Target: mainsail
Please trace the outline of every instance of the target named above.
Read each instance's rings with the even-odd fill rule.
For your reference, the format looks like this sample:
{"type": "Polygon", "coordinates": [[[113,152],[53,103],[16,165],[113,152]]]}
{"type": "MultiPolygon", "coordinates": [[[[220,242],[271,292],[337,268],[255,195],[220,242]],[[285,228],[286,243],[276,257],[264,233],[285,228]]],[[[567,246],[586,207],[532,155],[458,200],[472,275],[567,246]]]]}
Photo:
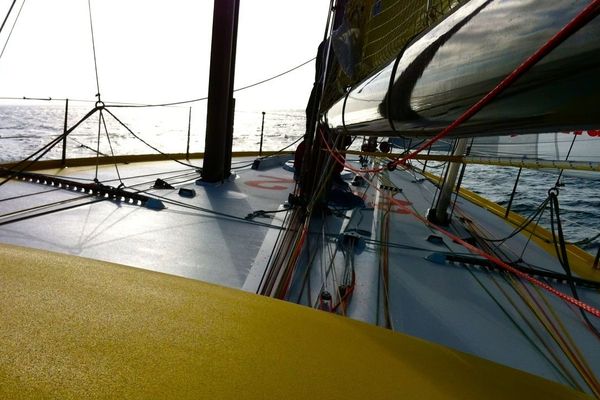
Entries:
{"type": "Polygon", "coordinates": [[[397,55],[414,37],[439,21],[460,3],[455,0],[350,0],[338,1],[336,8],[336,24],[332,33],[332,47],[335,54],[333,73],[323,95],[322,105],[327,108],[344,95],[346,87],[353,86],[395,59],[397,55]]]}
{"type": "MultiPolygon", "coordinates": [[[[423,0],[419,2],[396,2],[406,6],[415,3],[414,25],[392,45],[373,51],[367,42],[376,41],[387,42],[384,34],[377,39],[369,27],[375,25],[383,12],[377,12],[379,2],[367,3],[363,33],[353,35],[362,50],[361,61],[356,64],[354,76],[336,79],[334,84],[341,98],[328,109],[332,97],[329,90],[324,101],[329,126],[349,133],[379,136],[427,136],[437,132],[448,125],[492,89],[580,12],[589,2],[561,0],[550,2],[535,0],[497,2],[486,0],[471,0],[454,7],[451,3],[442,8],[448,15],[431,28],[425,28],[430,19],[422,19],[429,2],[423,0]],[[388,58],[387,64],[375,69],[374,65],[388,58]]],[[[600,125],[600,116],[596,111],[600,82],[595,78],[600,72],[600,20],[593,18],[557,47],[476,115],[453,132],[457,136],[473,136],[597,129],[600,125]]],[[[334,36],[333,52],[341,65],[339,50],[334,36]]]]}

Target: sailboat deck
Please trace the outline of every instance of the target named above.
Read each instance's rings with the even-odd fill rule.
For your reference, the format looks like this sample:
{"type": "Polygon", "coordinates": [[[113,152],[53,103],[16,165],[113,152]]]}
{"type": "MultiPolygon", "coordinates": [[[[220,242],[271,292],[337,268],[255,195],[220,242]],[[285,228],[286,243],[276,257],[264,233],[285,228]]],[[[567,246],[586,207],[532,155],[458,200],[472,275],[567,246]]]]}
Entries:
{"type": "MultiPolygon", "coordinates": [[[[517,295],[519,288],[503,273],[467,263],[454,263],[438,258],[440,254],[471,255],[464,247],[425,224],[407,210],[423,216],[431,205],[436,186],[411,170],[386,174],[385,183],[396,191],[395,197],[403,206],[390,205],[375,187],[383,183],[374,180],[372,186],[353,187],[354,192],[365,198],[366,208],[342,211],[313,220],[307,246],[312,255],[303,254],[285,299],[316,308],[323,288],[334,294],[347,265],[353,264],[356,283],[349,306],[337,312],[352,318],[399,331],[563,383],[573,383],[558,370],[544,346],[551,340],[531,310],[532,304],[517,295]],[[364,241],[355,247],[341,249],[341,238],[351,232],[364,241]],[[385,243],[388,253],[387,280],[382,282],[382,249],[385,243]]],[[[128,190],[138,190],[165,203],[166,209],[155,210],[121,201],[103,200],[82,193],[21,181],[11,181],[2,188],[0,242],[53,251],[122,264],[256,292],[279,234],[286,212],[282,205],[294,189],[293,174],[276,162],[272,167],[255,170],[248,166],[252,158],[234,160],[238,168],[233,179],[218,185],[198,185],[195,181],[200,177],[194,168],[185,168],[170,162],[159,162],[119,165],[120,177],[128,190]],[[175,185],[174,189],[151,189],[157,177],[175,185]],[[39,206],[43,203],[57,202],[48,208],[5,216],[10,213],[39,206]],[[195,198],[182,197],[177,193],[181,187],[196,190],[195,198]],[[281,212],[259,216],[248,220],[246,216],[260,210],[281,212]],[[49,211],[53,212],[9,223],[11,219],[49,211]]],[[[568,333],[583,351],[595,374],[600,370],[600,348],[577,311],[552,295],[536,294],[535,300],[545,302],[566,323],[568,333]]],[[[489,237],[505,237],[514,230],[514,226],[480,206],[458,197],[450,230],[466,239],[470,234],[461,220],[471,220],[489,237]]],[[[555,257],[525,235],[518,235],[504,243],[504,251],[551,271],[562,272],[561,267],[555,257]]],[[[96,167],[79,167],[43,172],[88,182],[95,177],[96,167]]],[[[98,170],[98,179],[105,184],[118,185],[114,166],[104,166],[98,170]]],[[[600,306],[596,290],[579,288],[580,299],[596,307],[600,306]]],[[[552,281],[553,286],[569,294],[568,284],[552,281]]],[[[565,363],[565,356],[559,354],[558,359],[565,363]]],[[[578,377],[576,385],[584,385],[578,377]]]]}
{"type": "MultiPolygon", "coordinates": [[[[195,170],[170,162],[153,162],[119,165],[119,172],[128,191],[142,191],[147,195],[163,201],[166,209],[154,210],[120,201],[107,200],[101,201],[94,196],[29,182],[11,181],[2,188],[4,199],[18,197],[0,202],[0,214],[5,214],[54,202],[50,208],[40,211],[56,211],[49,214],[7,224],[15,215],[0,220],[0,242],[54,251],[153,270],[234,287],[241,287],[269,229],[270,218],[256,218],[256,224],[243,218],[256,210],[275,210],[282,204],[295,186],[290,173],[280,168],[259,171],[248,168],[239,169],[232,180],[219,185],[198,185],[194,182],[201,177],[195,170]],[[174,185],[176,189],[151,189],[158,177],[174,185]],[[179,188],[193,189],[197,194],[192,199],[178,195],[179,188]],[[32,195],[44,191],[43,195],[32,195]]],[[[96,175],[94,166],[70,168],[42,172],[89,183],[96,175]]],[[[116,187],[119,183],[114,166],[102,166],[98,173],[99,182],[116,187]]],[[[237,165],[248,165],[253,159],[241,159],[237,165]]]]}

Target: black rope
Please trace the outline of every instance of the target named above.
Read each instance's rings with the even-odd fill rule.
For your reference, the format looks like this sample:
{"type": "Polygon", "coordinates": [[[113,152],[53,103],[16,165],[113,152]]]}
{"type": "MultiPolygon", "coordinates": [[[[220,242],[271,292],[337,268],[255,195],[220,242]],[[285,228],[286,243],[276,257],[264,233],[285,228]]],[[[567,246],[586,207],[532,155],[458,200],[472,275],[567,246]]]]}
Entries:
{"type": "Polygon", "coordinates": [[[597,234],[593,236],[574,242],[570,243],[577,246],[579,246],[586,245],[590,243],[599,238],[600,238],[600,233],[597,234]]]}
{"type": "MultiPolygon", "coordinates": [[[[568,283],[574,298],[579,300],[579,296],[576,288],[569,263],[568,254],[560,217],[560,210],[558,198],[558,190],[556,187],[549,190],[548,193],[550,199],[551,229],[553,238],[553,242],[557,257],[567,276],[568,283]],[[556,223],[556,232],[555,229],[555,221],[556,223]]],[[[582,317],[589,328],[599,339],[600,337],[600,332],[592,323],[584,311],[579,307],[579,311],[582,317]]]]}
{"type": "Polygon", "coordinates": [[[299,142],[303,139],[304,139],[304,136],[300,136],[300,137],[293,141],[293,142],[278,150],[275,153],[265,156],[259,158],[260,160],[267,159],[267,158],[275,156],[283,152],[295,144],[299,142]]]}
{"type": "Polygon", "coordinates": [[[86,205],[88,205],[102,201],[107,200],[106,198],[101,198],[99,199],[94,199],[87,202],[71,205],[57,209],[50,210],[42,212],[36,214],[32,214],[17,218],[13,219],[14,220],[0,222],[0,226],[22,221],[25,220],[47,215],[53,214],[59,212],[64,211],[86,205]]]}
{"type": "Polygon", "coordinates": [[[521,232],[536,219],[536,217],[542,213],[550,201],[550,197],[547,197],[522,224],[518,225],[509,235],[503,238],[494,239],[485,237],[478,235],[478,239],[479,238],[487,242],[500,242],[500,244],[510,239],[515,236],[521,232]]]}
{"type": "MultiPolygon", "coordinates": [[[[98,151],[95,149],[89,146],[82,143],[76,139],[71,137],[68,138],[70,139],[79,145],[80,147],[85,148],[89,150],[95,154],[98,154],[98,151]]],[[[99,154],[103,156],[104,157],[110,157],[106,154],[101,152],[99,154]]]]}
{"type": "Polygon", "coordinates": [[[163,152],[157,148],[151,145],[133,132],[128,126],[124,123],[114,114],[109,110],[105,108],[105,111],[109,114],[122,126],[132,135],[137,139],[153,150],[162,155],[173,161],[185,166],[191,167],[200,170],[200,167],[195,166],[195,165],[183,162],[174,158],[170,158],[168,154],[163,152]]]}

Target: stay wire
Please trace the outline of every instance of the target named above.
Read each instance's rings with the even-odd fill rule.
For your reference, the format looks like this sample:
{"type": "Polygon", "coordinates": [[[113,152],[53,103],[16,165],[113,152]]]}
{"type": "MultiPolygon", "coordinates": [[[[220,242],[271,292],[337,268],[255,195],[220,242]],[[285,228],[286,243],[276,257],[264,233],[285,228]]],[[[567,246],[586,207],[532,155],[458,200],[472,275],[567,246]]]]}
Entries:
{"type": "Polygon", "coordinates": [[[122,181],[119,169],[116,160],[110,136],[106,122],[104,116],[104,114],[100,110],[100,115],[108,143],[116,172],[120,185],[118,186],[124,186],[124,182],[122,181]]]}
{"type": "Polygon", "coordinates": [[[0,182],[0,186],[3,185],[15,177],[15,176],[24,171],[40,159],[72,132],[82,123],[97,111],[100,110],[96,107],[90,111],[74,125],[62,134],[53,139],[48,143],[13,166],[11,171],[9,171],[7,178],[0,182]],[[29,162],[33,157],[34,159],[29,162]],[[22,166],[23,164],[27,165],[22,166]]]}
{"type": "MultiPolygon", "coordinates": [[[[117,108],[134,108],[157,107],[163,107],[187,104],[207,100],[208,98],[207,96],[203,97],[193,99],[170,102],[150,104],[129,104],[115,103],[107,104],[106,107],[117,108]]],[[[315,60],[315,57],[314,57],[298,65],[278,74],[254,83],[238,88],[234,89],[233,92],[237,92],[245,90],[268,82],[278,78],[294,71],[302,67],[315,60]]]]}
{"type": "Polygon", "coordinates": [[[102,109],[99,110],[97,129],[97,146],[96,155],[95,174],[94,181],[98,183],[99,156],[100,154],[100,141],[101,137],[102,117],[102,109]]]}
{"type": "Polygon", "coordinates": [[[13,0],[11,5],[5,17],[1,26],[0,27],[0,35],[9,17],[16,2],[16,0],[13,0]]]}
{"type": "MultiPolygon", "coordinates": [[[[570,156],[570,155],[575,143],[576,138],[577,140],[578,135],[572,135],[574,136],[567,153],[565,159],[567,162],[570,156]]],[[[557,178],[555,185],[557,187],[559,186],[561,177],[562,177],[564,170],[565,169],[561,169],[557,178]]]]}
{"type": "MultiPolygon", "coordinates": [[[[1,59],[4,53],[12,35],[14,29],[16,25],[22,10],[25,4],[26,0],[23,0],[12,26],[10,31],[5,42],[1,52],[0,53],[0,59],[1,59]]],[[[6,23],[6,18],[4,22],[2,26],[3,28],[4,26],[5,21],[6,23]]],[[[12,10],[12,6],[11,4],[11,8],[12,10]]],[[[7,17],[5,17],[8,18],[8,14],[7,17]]],[[[14,1],[13,4],[14,6],[14,1]]]]}
{"type": "Polygon", "coordinates": [[[97,97],[99,102],[101,100],[100,93],[100,89],[98,69],[96,51],[95,40],[92,15],[91,0],[88,0],[88,7],[90,27],[92,45],[95,75],[97,91],[96,97],[97,97]]]}

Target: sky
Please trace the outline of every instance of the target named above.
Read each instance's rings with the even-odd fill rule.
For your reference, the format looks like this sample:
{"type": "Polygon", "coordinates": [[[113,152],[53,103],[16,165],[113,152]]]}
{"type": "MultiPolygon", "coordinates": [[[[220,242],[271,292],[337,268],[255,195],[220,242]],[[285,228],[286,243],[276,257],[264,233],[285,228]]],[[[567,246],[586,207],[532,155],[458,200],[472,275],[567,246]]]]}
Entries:
{"type": "MultiPolygon", "coordinates": [[[[208,91],[213,0],[91,0],[91,4],[100,92],[105,102],[159,103],[204,97],[208,91]]],[[[18,0],[0,36],[0,51],[4,46],[16,15],[22,5],[21,13],[0,59],[0,97],[45,97],[79,99],[93,99],[97,92],[88,6],[88,0],[24,0],[18,0]]],[[[241,0],[239,20],[235,87],[242,87],[278,74],[313,58],[325,28],[329,0],[305,0],[292,2],[271,0],[241,0]]],[[[304,109],[311,89],[314,76],[314,61],[297,70],[268,84],[236,93],[237,109],[257,110],[304,109]]],[[[4,18],[13,0],[0,0],[0,18],[4,18]]]]}

